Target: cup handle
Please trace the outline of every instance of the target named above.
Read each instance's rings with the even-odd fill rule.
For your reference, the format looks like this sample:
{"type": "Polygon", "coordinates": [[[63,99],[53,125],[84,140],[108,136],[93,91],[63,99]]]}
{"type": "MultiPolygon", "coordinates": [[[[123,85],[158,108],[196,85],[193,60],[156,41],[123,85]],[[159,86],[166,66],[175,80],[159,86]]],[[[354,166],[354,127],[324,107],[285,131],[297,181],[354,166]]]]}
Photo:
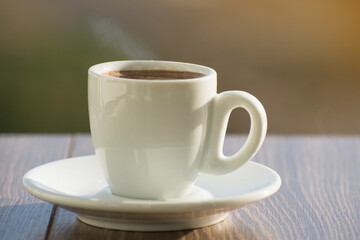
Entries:
{"type": "Polygon", "coordinates": [[[227,91],[216,95],[212,100],[209,113],[209,117],[210,121],[207,130],[204,153],[204,156],[200,172],[208,174],[214,174],[216,175],[228,173],[236,169],[252,158],[258,151],[264,141],[267,129],[267,120],[266,113],[260,101],[250,94],[242,91],[227,91]],[[251,122],[250,130],[247,140],[237,153],[229,157],[223,155],[223,147],[228,121],[231,113],[234,109],[240,107],[245,109],[249,114],[251,122]]]}

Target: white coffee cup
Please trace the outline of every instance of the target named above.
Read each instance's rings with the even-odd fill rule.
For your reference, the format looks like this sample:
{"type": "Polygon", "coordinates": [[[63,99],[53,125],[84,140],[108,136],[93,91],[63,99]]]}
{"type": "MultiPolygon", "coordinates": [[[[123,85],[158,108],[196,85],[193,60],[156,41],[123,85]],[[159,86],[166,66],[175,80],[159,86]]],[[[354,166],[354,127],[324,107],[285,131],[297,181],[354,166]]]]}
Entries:
{"type": "Polygon", "coordinates": [[[223,174],[236,169],[254,156],[262,144],[266,135],[267,123],[266,114],[262,105],[254,96],[242,91],[228,91],[217,94],[217,75],[213,69],[203,66],[188,63],[161,61],[117,61],[98,64],[89,68],[88,89],[88,95],[91,133],[97,158],[101,161],[105,177],[112,193],[122,197],[146,199],[169,199],[187,196],[192,188],[199,173],[218,174],[223,174]],[[229,117],[232,110],[239,107],[243,108],[250,114],[251,124],[249,135],[245,143],[235,155],[228,157],[224,156],[222,150],[229,117]],[[203,76],[191,79],[171,80],[154,80],[121,78],[104,75],[103,73],[122,70],[148,70],[189,71],[203,74],[203,76]]]}

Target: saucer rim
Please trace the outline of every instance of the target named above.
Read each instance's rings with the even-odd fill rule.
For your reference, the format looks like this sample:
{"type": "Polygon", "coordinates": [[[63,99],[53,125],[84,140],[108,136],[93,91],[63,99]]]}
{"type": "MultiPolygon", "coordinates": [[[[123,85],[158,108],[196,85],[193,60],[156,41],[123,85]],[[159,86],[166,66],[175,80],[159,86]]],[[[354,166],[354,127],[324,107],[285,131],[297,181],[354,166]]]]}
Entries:
{"type": "Polygon", "coordinates": [[[155,213],[167,212],[172,213],[188,211],[200,211],[209,209],[227,211],[239,208],[245,205],[268,197],[277,192],[281,185],[282,181],[278,173],[272,169],[259,163],[249,161],[245,164],[252,164],[259,168],[263,168],[270,173],[271,173],[274,178],[272,182],[254,191],[251,191],[246,193],[228,197],[220,197],[191,201],[183,201],[179,200],[171,201],[151,200],[131,199],[132,203],[117,202],[113,201],[106,204],[97,204],[87,199],[89,198],[70,195],[60,194],[41,188],[33,183],[30,177],[32,172],[35,171],[39,168],[43,168],[56,163],[68,161],[73,161],[77,159],[95,157],[95,155],[83,156],[63,159],[44,164],[29,170],[23,177],[23,185],[31,194],[43,200],[60,206],[64,208],[78,210],[88,210],[118,213],[155,213]]]}

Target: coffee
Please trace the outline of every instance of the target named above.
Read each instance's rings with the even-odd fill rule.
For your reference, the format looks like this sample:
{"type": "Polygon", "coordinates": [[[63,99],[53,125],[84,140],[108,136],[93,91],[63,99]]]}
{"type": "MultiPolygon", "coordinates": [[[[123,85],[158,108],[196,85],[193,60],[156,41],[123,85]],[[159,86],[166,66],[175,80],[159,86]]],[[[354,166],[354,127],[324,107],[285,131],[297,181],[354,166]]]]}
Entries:
{"type": "Polygon", "coordinates": [[[122,78],[135,79],[159,80],[174,80],[189,79],[198,78],[204,76],[204,74],[199,73],[195,72],[185,71],[181,71],[159,70],[122,70],[120,71],[112,71],[103,73],[103,75],[122,78]]]}

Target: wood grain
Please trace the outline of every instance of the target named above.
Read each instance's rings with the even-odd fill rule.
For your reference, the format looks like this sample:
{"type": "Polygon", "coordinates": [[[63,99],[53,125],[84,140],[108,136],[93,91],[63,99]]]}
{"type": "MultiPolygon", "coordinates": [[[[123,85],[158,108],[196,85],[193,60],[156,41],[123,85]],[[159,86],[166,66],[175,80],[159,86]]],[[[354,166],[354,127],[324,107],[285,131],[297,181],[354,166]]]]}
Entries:
{"type": "MultiPolygon", "coordinates": [[[[75,214],[60,208],[55,211],[53,218],[49,220],[52,208],[50,204],[37,200],[26,193],[19,181],[25,171],[44,162],[58,159],[66,155],[76,156],[93,154],[94,150],[89,135],[76,135],[73,139],[68,136],[0,136],[0,183],[2,184],[0,206],[0,239],[21,239],[25,236],[29,239],[41,239],[45,237],[51,239],[358,239],[360,235],[360,167],[360,142],[358,136],[268,136],[259,153],[255,156],[254,161],[261,163],[272,168],[278,172],[282,178],[282,186],[278,193],[268,198],[232,212],[226,220],[216,225],[194,230],[150,233],[118,231],[98,228],[87,225],[78,221],[75,214]]],[[[245,136],[235,135],[229,135],[225,142],[224,152],[228,155],[234,153],[245,140],[245,136]]]]}
{"type": "Polygon", "coordinates": [[[53,208],[52,204],[46,203],[34,197],[27,193],[22,184],[22,176],[29,170],[41,164],[66,157],[70,136],[68,135],[0,135],[0,240],[29,239],[41,239],[45,238],[51,214],[53,208]]]}
{"type": "Polygon", "coordinates": [[[261,232],[266,238],[275,239],[358,239],[360,232],[359,226],[360,216],[360,180],[358,172],[360,168],[360,161],[359,142],[357,137],[305,136],[301,137],[297,136],[292,137],[272,136],[267,139],[262,149],[254,160],[269,166],[277,171],[282,178],[282,186],[278,193],[271,197],[236,212],[240,218],[246,219],[244,225],[253,226],[254,232],[261,232]]]}
{"type": "MultiPolygon", "coordinates": [[[[341,137],[321,136],[269,136],[254,161],[264,164],[276,170],[282,178],[283,184],[279,192],[273,196],[235,211],[224,221],[216,225],[194,230],[158,233],[146,233],[117,231],[97,228],[89,226],[78,221],[73,213],[60,209],[55,217],[54,226],[50,235],[51,239],[76,239],[80,238],[91,239],[101,238],[106,239],[356,239],[359,235],[360,206],[359,179],[360,160],[359,141],[357,137],[345,136],[341,137]]],[[[229,135],[225,142],[224,152],[228,155],[233,154],[245,140],[244,136],[234,135],[229,135]]],[[[88,154],[93,152],[91,141],[85,135],[76,139],[74,153],[88,154]]]]}

